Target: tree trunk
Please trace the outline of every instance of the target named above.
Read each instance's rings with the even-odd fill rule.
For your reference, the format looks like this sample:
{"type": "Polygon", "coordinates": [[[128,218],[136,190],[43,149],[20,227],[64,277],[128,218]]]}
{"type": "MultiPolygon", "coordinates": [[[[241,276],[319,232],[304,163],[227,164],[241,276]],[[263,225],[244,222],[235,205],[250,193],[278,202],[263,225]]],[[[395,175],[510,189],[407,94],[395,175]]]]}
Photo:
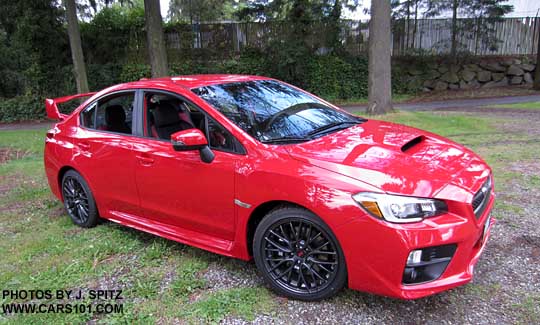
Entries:
{"type": "Polygon", "coordinates": [[[165,46],[159,0],[144,0],[145,12],[145,20],[147,39],[147,44],[153,78],[168,76],[168,70],[167,55],[165,46]]]}
{"type": "Polygon", "coordinates": [[[536,64],[535,77],[533,87],[536,90],[540,90],[540,24],[540,18],[536,18],[537,22],[536,26],[539,26],[538,40],[537,49],[537,57],[536,64]]]}
{"type": "Polygon", "coordinates": [[[411,9],[410,11],[411,4],[410,0],[405,4],[407,5],[406,16],[406,49],[409,49],[409,45],[410,41],[409,42],[410,36],[410,23],[411,9]]]}
{"type": "Polygon", "coordinates": [[[78,20],[76,10],[75,0],[65,0],[64,3],[66,8],[66,12],[68,24],[68,32],[72,57],[73,65],[74,69],[73,69],[76,81],[78,93],[85,93],[89,92],[86,70],[81,42],[78,20]]]}
{"type": "Polygon", "coordinates": [[[390,0],[378,0],[371,2],[371,19],[369,25],[369,60],[368,83],[368,101],[367,114],[381,114],[392,111],[391,89],[391,11],[390,0]]]}
{"type": "Polygon", "coordinates": [[[414,25],[412,41],[412,48],[415,49],[415,43],[418,26],[418,4],[419,0],[416,0],[415,3],[414,21],[414,25]]]}
{"type": "Polygon", "coordinates": [[[452,7],[453,13],[452,17],[451,40],[451,58],[455,61],[457,58],[457,36],[458,28],[457,23],[458,23],[457,19],[457,15],[459,3],[459,0],[453,0],[453,9],[452,7]]]}

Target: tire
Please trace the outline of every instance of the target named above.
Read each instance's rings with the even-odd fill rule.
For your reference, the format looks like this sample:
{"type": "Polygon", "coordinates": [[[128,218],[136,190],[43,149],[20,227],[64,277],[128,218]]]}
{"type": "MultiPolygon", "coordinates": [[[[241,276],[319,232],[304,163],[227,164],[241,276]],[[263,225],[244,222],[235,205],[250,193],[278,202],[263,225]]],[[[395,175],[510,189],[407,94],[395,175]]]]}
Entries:
{"type": "Polygon", "coordinates": [[[66,211],[74,223],[79,226],[85,228],[89,228],[93,227],[97,224],[99,217],[94,197],[87,183],[80,174],[73,170],[69,170],[63,176],[61,186],[62,197],[66,211]]]}
{"type": "Polygon", "coordinates": [[[305,209],[294,207],[281,207],[271,211],[259,224],[254,235],[253,248],[254,259],[258,269],[272,289],[279,294],[294,299],[309,301],[314,301],[323,299],[333,296],[345,286],[347,275],[345,259],[339,243],[329,227],[316,215],[305,209]]]}

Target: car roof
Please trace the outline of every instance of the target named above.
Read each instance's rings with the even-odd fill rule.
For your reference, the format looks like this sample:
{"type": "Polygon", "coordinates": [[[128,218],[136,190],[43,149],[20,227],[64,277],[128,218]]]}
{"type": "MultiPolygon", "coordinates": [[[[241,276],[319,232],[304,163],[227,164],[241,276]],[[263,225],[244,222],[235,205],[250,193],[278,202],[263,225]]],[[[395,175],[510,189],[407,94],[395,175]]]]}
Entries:
{"type": "Polygon", "coordinates": [[[211,85],[238,82],[242,82],[258,80],[269,80],[270,78],[258,76],[248,75],[222,74],[202,74],[198,75],[190,75],[166,77],[150,79],[142,79],[138,81],[126,84],[135,87],[149,87],[161,84],[163,85],[172,86],[176,85],[191,89],[211,85]]]}

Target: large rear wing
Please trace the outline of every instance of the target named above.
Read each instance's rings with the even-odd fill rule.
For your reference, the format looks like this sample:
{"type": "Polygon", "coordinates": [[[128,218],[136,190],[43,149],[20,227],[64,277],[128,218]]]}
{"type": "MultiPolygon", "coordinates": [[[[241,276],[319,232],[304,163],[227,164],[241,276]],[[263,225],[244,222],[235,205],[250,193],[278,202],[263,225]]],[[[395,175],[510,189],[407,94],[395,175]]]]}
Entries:
{"type": "Polygon", "coordinates": [[[54,120],[58,120],[62,121],[68,116],[60,112],[57,105],[63,103],[68,102],[75,99],[85,97],[89,97],[95,94],[95,92],[91,92],[89,93],[85,93],[68,96],[52,99],[46,99],[45,102],[47,117],[54,120]]]}

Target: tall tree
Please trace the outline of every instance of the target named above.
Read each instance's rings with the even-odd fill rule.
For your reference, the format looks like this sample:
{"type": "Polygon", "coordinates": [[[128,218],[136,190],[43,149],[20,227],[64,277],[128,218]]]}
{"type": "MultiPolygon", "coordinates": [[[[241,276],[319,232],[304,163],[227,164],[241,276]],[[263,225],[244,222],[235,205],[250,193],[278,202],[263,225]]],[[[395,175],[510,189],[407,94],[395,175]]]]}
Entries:
{"type": "Polygon", "coordinates": [[[68,32],[73,64],[73,69],[77,86],[77,91],[80,93],[85,93],[89,91],[85,62],[84,61],[84,56],[81,43],[81,39],[78,20],[77,16],[75,0],[63,0],[66,8],[66,13],[68,24],[68,32]]]}
{"type": "Polygon", "coordinates": [[[144,0],[145,10],[145,21],[147,37],[147,42],[152,74],[153,78],[162,77],[168,75],[168,68],[167,57],[162,24],[162,19],[160,11],[160,5],[159,0],[144,0]]]}
{"type": "Polygon", "coordinates": [[[493,23],[498,20],[506,14],[513,11],[513,6],[506,4],[509,0],[429,0],[426,15],[433,17],[449,11],[452,13],[451,24],[450,29],[451,29],[450,52],[452,58],[456,59],[457,57],[459,42],[458,38],[461,33],[466,33],[472,31],[476,31],[477,36],[482,39],[482,42],[490,46],[494,46],[498,41],[494,35],[493,23]],[[475,18],[466,23],[461,25],[458,20],[459,17],[468,18],[475,18]]]}
{"type": "Polygon", "coordinates": [[[390,0],[378,0],[371,2],[371,18],[369,24],[369,43],[368,84],[368,101],[367,114],[383,114],[392,110],[391,77],[391,9],[390,0]]]}
{"type": "MultiPolygon", "coordinates": [[[[536,90],[540,90],[540,31],[538,34],[537,55],[536,64],[535,77],[533,87],[536,90]]],[[[536,20],[537,20],[537,24],[535,25],[539,26],[540,18],[537,17],[536,20]]]]}

